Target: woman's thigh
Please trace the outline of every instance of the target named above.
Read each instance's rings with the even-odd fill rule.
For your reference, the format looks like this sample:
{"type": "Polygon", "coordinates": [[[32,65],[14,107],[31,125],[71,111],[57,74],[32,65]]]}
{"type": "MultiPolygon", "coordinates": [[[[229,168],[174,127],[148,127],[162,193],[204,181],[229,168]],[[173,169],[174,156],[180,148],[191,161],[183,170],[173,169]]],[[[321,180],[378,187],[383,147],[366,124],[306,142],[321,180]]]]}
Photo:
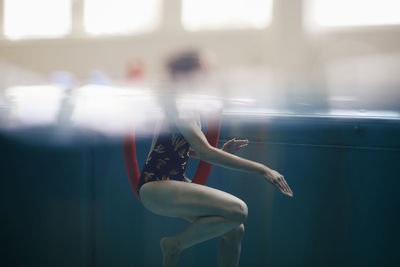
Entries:
{"type": "Polygon", "coordinates": [[[171,180],[166,181],[156,181],[147,183],[142,186],[140,190],[141,201],[145,207],[154,213],[161,215],[173,217],[186,218],[204,216],[222,216],[233,219],[243,220],[247,215],[247,206],[243,201],[236,197],[223,191],[202,185],[171,180]]]}

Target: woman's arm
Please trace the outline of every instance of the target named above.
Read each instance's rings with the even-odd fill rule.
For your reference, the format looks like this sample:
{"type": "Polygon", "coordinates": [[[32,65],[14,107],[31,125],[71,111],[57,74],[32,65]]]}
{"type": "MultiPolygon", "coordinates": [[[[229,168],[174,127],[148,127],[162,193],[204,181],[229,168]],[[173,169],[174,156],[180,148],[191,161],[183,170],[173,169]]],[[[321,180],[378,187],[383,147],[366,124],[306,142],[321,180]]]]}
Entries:
{"type": "Polygon", "coordinates": [[[266,168],[263,164],[244,159],[229,153],[213,147],[209,144],[206,138],[195,122],[189,119],[175,119],[175,123],[182,134],[190,144],[193,150],[192,155],[196,156],[200,159],[207,162],[224,167],[237,170],[250,172],[259,174],[263,174],[266,168]]]}
{"type": "Polygon", "coordinates": [[[277,172],[269,168],[263,164],[242,158],[211,146],[202,132],[194,120],[181,118],[176,118],[175,123],[182,134],[190,144],[198,157],[202,160],[219,166],[236,170],[249,172],[261,175],[276,186],[280,191],[292,197],[292,192],[283,177],[277,172]]]}

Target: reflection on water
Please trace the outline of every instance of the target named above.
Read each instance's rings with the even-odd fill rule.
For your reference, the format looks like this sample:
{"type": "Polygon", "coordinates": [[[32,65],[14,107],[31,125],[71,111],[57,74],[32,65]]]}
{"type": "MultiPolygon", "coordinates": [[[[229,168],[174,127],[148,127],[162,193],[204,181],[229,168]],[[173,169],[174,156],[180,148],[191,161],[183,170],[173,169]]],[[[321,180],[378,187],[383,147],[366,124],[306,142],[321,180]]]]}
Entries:
{"type": "MultiPolygon", "coordinates": [[[[261,101],[266,96],[250,94],[243,98],[237,97],[222,96],[210,91],[193,93],[167,90],[171,87],[160,88],[147,86],[125,87],[98,85],[87,85],[74,89],[70,89],[59,86],[45,85],[43,86],[25,86],[11,87],[2,91],[0,125],[2,129],[21,129],[31,127],[52,126],[62,131],[73,131],[77,129],[88,129],[105,135],[118,136],[130,130],[133,125],[142,132],[152,131],[155,120],[165,115],[161,107],[173,99],[182,115],[193,110],[204,115],[221,110],[223,114],[243,114],[247,121],[255,115],[284,116],[338,117],[363,118],[400,119],[400,110],[379,110],[353,109],[354,101],[353,97],[329,97],[329,102],[341,102],[341,108],[325,108],[315,107],[304,99],[300,102],[295,102],[271,108],[261,101]]],[[[282,99],[269,99],[273,101],[283,103],[282,99]]]]}
{"type": "MultiPolygon", "coordinates": [[[[258,115],[269,116],[367,118],[400,120],[400,76],[397,72],[400,68],[400,54],[377,54],[369,53],[368,55],[347,57],[334,57],[326,61],[319,72],[298,75],[274,71],[265,67],[253,68],[240,68],[205,74],[201,72],[191,76],[189,80],[130,83],[104,82],[91,84],[81,85],[71,77],[58,73],[57,78],[52,80],[52,86],[43,82],[38,86],[33,78],[30,86],[21,81],[3,82],[0,89],[0,130],[9,131],[42,127],[51,127],[63,136],[67,136],[71,133],[88,130],[108,136],[119,136],[131,130],[133,126],[142,134],[151,134],[156,120],[166,115],[165,110],[170,108],[173,102],[182,116],[193,111],[199,112],[206,117],[213,113],[238,114],[247,121],[258,115]]],[[[31,77],[19,71],[20,77],[31,77]]],[[[327,55],[336,51],[331,50],[327,55]]]]}

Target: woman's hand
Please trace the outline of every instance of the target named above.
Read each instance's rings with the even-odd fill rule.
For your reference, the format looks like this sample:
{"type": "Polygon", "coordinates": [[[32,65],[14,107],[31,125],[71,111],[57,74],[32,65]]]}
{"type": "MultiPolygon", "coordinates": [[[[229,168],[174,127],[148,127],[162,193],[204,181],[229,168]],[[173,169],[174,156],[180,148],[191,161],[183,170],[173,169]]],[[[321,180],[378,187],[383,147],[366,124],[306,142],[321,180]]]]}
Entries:
{"type": "Polygon", "coordinates": [[[236,140],[236,138],[233,138],[225,143],[222,148],[223,151],[234,154],[237,151],[241,149],[242,149],[248,145],[248,140],[236,140]]]}
{"type": "Polygon", "coordinates": [[[270,169],[267,167],[266,167],[264,172],[263,177],[267,179],[270,182],[279,190],[284,194],[289,196],[291,197],[293,196],[293,192],[292,191],[285,180],[283,175],[279,174],[277,171],[270,169]]]}

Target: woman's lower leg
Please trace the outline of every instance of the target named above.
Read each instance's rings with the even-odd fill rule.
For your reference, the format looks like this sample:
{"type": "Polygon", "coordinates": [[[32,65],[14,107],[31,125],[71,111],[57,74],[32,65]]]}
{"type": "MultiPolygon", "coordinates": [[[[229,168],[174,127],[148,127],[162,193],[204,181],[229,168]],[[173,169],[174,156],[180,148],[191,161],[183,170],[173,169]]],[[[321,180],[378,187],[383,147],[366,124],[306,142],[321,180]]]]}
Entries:
{"type": "Polygon", "coordinates": [[[180,253],[185,249],[190,247],[194,245],[205,241],[222,235],[237,227],[241,223],[235,221],[229,220],[222,216],[202,216],[204,217],[199,217],[182,232],[174,236],[170,237],[165,237],[161,239],[160,243],[163,254],[163,267],[174,267],[177,265],[180,253]]]}
{"type": "Polygon", "coordinates": [[[241,243],[243,236],[244,232],[244,228],[243,223],[237,227],[229,232],[223,235],[221,241],[219,249],[218,260],[218,267],[231,267],[238,266],[240,257],[241,247],[241,243]]]}
{"type": "Polygon", "coordinates": [[[237,227],[242,222],[233,221],[226,218],[222,216],[203,216],[199,217],[182,232],[172,237],[176,242],[178,246],[181,251],[194,245],[205,241],[222,235],[237,227]]]}

